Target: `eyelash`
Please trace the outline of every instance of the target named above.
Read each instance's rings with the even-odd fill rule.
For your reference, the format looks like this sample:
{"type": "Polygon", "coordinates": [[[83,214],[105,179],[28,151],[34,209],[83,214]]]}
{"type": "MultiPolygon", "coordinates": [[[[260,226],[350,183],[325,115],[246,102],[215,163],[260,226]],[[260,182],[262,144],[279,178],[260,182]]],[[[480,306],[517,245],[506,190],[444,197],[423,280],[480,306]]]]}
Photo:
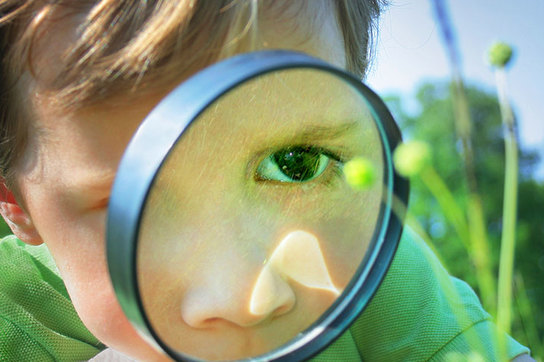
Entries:
{"type": "Polygon", "coordinates": [[[332,173],[332,175],[327,175],[327,176],[323,181],[323,185],[327,187],[329,187],[333,186],[335,181],[336,181],[340,178],[343,177],[343,165],[344,163],[339,161],[335,159],[333,159],[333,165],[332,165],[328,167],[332,168],[330,172],[326,172],[328,173],[332,173]]]}

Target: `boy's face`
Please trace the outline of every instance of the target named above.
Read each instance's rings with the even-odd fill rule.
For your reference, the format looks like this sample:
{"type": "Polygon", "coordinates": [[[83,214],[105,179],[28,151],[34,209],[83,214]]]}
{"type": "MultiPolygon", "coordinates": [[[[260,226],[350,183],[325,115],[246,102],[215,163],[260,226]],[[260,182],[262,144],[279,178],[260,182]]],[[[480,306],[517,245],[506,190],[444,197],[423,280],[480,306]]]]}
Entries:
{"type": "MultiPolygon", "coordinates": [[[[223,258],[229,268],[233,261],[228,252],[235,253],[243,238],[246,253],[251,253],[263,263],[289,235],[304,239],[311,235],[315,236],[334,283],[341,289],[349,280],[361,257],[348,261],[345,273],[332,267],[334,251],[330,244],[340,229],[344,233],[357,235],[361,230],[360,221],[363,205],[350,204],[357,216],[353,223],[323,225],[312,221],[315,211],[304,212],[322,202],[328,202],[330,220],[339,218],[348,211],[335,208],[336,204],[345,206],[341,194],[330,190],[324,200],[305,190],[275,185],[254,190],[253,194],[244,194],[247,188],[224,165],[240,166],[244,160],[255,159],[257,166],[268,157],[262,150],[282,150],[277,145],[298,146],[286,143],[285,135],[294,135],[299,124],[294,119],[279,126],[268,123],[233,124],[237,132],[231,132],[232,141],[225,140],[225,133],[216,131],[203,120],[195,125],[194,136],[205,134],[206,143],[192,142],[196,139],[191,134],[182,142],[178,156],[192,152],[205,167],[203,172],[225,171],[223,177],[209,186],[211,194],[201,188],[209,181],[197,182],[197,178],[183,181],[182,186],[187,189],[198,187],[197,191],[216,200],[192,199],[190,208],[179,211],[193,219],[196,229],[184,224],[185,238],[195,238],[195,245],[210,244],[200,251],[202,261],[195,258],[181,268],[204,264],[204,272],[190,275],[190,279],[196,282],[182,292],[154,283],[155,278],[165,281],[163,275],[143,272],[141,279],[144,287],[161,287],[170,303],[163,312],[155,314],[158,324],[178,319],[188,327],[199,330],[191,344],[215,350],[220,358],[242,356],[266,351],[273,346],[257,346],[245,352],[242,341],[247,337],[240,331],[273,317],[290,316],[295,330],[307,326],[334,300],[334,293],[296,286],[282,286],[285,298],[269,312],[264,311],[255,282],[263,268],[250,267],[245,271],[237,270],[240,290],[231,290],[231,297],[253,300],[258,305],[251,315],[229,308],[226,313],[235,316],[225,322],[219,321],[220,328],[207,328],[200,323],[216,323],[223,315],[202,315],[184,307],[202,305],[201,301],[211,299],[197,287],[210,282],[223,286],[219,277],[226,274],[220,263],[223,258]],[[265,137],[263,132],[241,153],[233,152],[236,142],[247,144],[242,138],[263,130],[276,132],[265,137]],[[222,330],[236,337],[215,349],[214,330],[222,330]],[[207,225],[215,225],[216,240],[199,234],[207,225]],[[251,237],[260,237],[263,248],[247,247],[251,237]],[[306,320],[308,306],[313,306],[314,313],[306,320]],[[253,219],[243,219],[248,212],[258,216],[253,219]],[[208,263],[206,256],[213,255],[213,263],[208,263]],[[226,195],[242,195],[240,200],[226,195]],[[233,203],[243,204],[243,208],[235,208],[233,203]],[[220,207],[219,202],[226,202],[227,208],[220,207]],[[218,155],[233,156],[226,160],[218,155]],[[221,249],[226,244],[235,248],[221,249]],[[290,214],[281,211],[287,207],[290,214]]],[[[106,213],[111,187],[122,153],[139,124],[171,87],[157,90],[144,98],[128,100],[121,98],[74,113],[61,112],[30,79],[27,85],[28,103],[35,129],[21,166],[17,182],[31,220],[27,228],[35,228],[53,255],[79,316],[94,335],[106,344],[141,360],[158,360],[165,357],[156,352],[139,337],[121,311],[114,294],[107,271],[104,240],[106,213]]],[[[287,11],[278,19],[260,19],[259,28],[268,48],[292,49],[308,53],[341,67],[345,66],[343,42],[334,12],[309,9],[294,17],[287,11]],[[316,12],[322,17],[315,22],[316,12]]],[[[69,40],[74,25],[66,22],[66,31],[55,33],[42,48],[40,56],[54,70],[60,47],[69,40]]],[[[284,325],[277,328],[260,328],[265,339],[281,335],[284,325]]],[[[155,249],[155,261],[160,260],[172,246],[155,249]]],[[[145,241],[153,242],[153,237],[145,238],[145,232],[153,233],[158,230],[151,227],[143,232],[145,241]]],[[[151,311],[156,300],[151,298],[144,301],[151,311]]],[[[336,253],[342,261],[351,249],[344,247],[345,253],[336,253]]],[[[192,171],[193,163],[185,167],[192,171]]],[[[161,219],[154,218],[150,225],[161,219]]],[[[178,78],[173,85],[184,80],[178,78]]]]}

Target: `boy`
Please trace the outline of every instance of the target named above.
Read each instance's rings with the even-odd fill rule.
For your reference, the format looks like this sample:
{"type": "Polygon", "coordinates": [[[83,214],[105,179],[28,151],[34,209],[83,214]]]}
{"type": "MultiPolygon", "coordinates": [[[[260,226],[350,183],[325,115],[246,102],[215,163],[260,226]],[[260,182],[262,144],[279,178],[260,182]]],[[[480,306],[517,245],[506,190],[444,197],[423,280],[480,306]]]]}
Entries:
{"type": "MultiPolygon", "coordinates": [[[[175,86],[198,70],[229,55],[256,49],[290,49],[305,52],[362,76],[366,69],[369,34],[381,6],[377,1],[208,1],[24,1],[0,1],[2,67],[0,165],[3,180],[0,212],[18,238],[29,245],[46,244],[77,313],[92,335],[81,328],[70,309],[62,299],[63,289],[55,278],[56,270],[43,247],[29,248],[12,239],[2,241],[2,263],[27,258],[37,269],[25,269],[24,263],[13,263],[9,284],[0,292],[9,308],[2,313],[4,353],[12,360],[29,358],[76,359],[89,358],[103,347],[98,341],[140,360],[167,360],[165,356],[150,347],[132,328],[118,305],[109,280],[105,259],[104,226],[110,188],[123,150],[145,115],[175,86]],[[43,289],[58,293],[55,301],[63,310],[44,312],[40,305],[24,303],[39,294],[44,304],[50,301],[43,289]],[[45,285],[23,293],[17,288],[31,278],[46,280],[45,285]]],[[[468,330],[481,338],[479,353],[494,356],[490,333],[491,324],[475,298],[461,282],[449,281],[427,250],[413,238],[407,237],[401,244],[391,272],[370,306],[352,328],[320,356],[338,360],[359,358],[391,360],[441,358],[451,351],[465,353],[477,346],[461,332],[468,330]],[[455,310],[460,304],[469,318],[458,323],[438,305],[445,301],[455,310]],[[449,300],[442,288],[457,289],[463,300],[449,300]],[[411,279],[413,287],[423,283],[429,287],[416,297],[407,284],[411,279]]],[[[509,341],[509,359],[525,353],[526,349],[509,341]]]]}

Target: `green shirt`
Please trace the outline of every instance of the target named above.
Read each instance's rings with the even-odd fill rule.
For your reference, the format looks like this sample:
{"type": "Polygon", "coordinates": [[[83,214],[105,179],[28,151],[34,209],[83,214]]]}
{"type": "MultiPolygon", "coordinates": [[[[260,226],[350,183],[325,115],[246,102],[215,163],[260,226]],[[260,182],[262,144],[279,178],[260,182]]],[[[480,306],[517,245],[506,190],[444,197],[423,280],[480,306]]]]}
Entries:
{"type": "MultiPolygon", "coordinates": [[[[408,230],[403,236],[396,255],[387,276],[365,311],[345,333],[330,346],[312,360],[317,361],[380,361],[466,360],[471,356],[480,355],[483,360],[497,360],[494,326],[489,316],[482,308],[476,296],[467,284],[448,275],[428,247],[408,230]]],[[[35,247],[26,245],[14,237],[6,237],[0,241],[0,361],[69,361],[89,359],[105,348],[84,326],[76,314],[57,269],[45,245],[35,247]]],[[[508,337],[507,342],[508,357],[512,358],[529,350],[508,337]]]]}

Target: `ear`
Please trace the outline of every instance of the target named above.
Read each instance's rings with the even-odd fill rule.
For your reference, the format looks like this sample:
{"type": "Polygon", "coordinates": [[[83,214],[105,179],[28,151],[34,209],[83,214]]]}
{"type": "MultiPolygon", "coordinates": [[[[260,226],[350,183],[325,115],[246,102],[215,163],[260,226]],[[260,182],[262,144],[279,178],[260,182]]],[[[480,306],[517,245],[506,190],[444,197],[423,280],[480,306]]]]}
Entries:
{"type": "Polygon", "coordinates": [[[2,179],[0,179],[0,213],[14,234],[22,241],[28,244],[35,245],[39,245],[43,242],[32,222],[32,221],[28,213],[21,208],[17,202],[13,194],[5,185],[2,179]]]}

